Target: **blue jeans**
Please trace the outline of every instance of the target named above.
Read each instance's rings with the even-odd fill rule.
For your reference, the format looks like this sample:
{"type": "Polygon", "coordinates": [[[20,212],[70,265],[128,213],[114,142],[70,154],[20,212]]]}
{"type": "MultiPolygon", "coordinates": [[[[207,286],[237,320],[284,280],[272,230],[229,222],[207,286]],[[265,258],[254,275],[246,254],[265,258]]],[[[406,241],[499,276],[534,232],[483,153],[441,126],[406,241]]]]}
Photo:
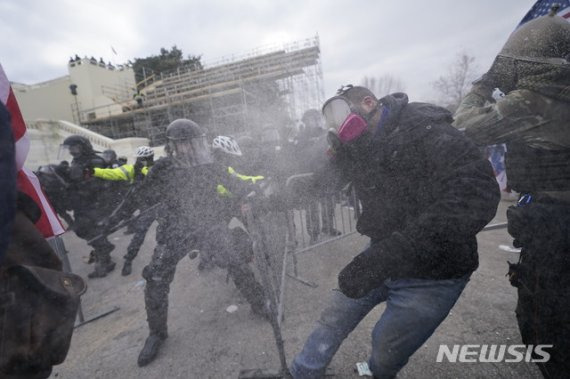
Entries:
{"type": "Polygon", "coordinates": [[[338,290],[334,290],[331,303],[322,313],[317,325],[307,340],[302,351],[295,358],[290,368],[291,373],[295,379],[303,378],[307,379],[323,377],[326,368],[343,341],[369,312],[381,302],[386,301],[386,309],[374,327],[372,333],[372,351],[368,363],[371,370],[376,378],[393,378],[407,362],[409,358],[432,334],[453,307],[469,280],[470,274],[462,278],[443,280],[412,279],[386,280],[383,285],[359,299],[348,298],[338,290]]]}

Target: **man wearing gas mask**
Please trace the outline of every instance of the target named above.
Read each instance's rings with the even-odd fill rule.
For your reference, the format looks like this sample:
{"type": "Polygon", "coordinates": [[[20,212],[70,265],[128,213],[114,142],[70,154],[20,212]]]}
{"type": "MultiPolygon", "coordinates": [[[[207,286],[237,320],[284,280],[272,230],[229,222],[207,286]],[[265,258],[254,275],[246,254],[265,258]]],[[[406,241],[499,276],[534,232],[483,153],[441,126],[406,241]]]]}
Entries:
{"type": "Polygon", "coordinates": [[[375,306],[385,301],[386,309],[372,331],[372,350],[368,365],[376,378],[393,378],[407,362],[410,356],[423,344],[446,317],[460,295],[478,264],[476,234],[494,217],[500,197],[499,189],[490,165],[476,146],[451,126],[451,114],[445,109],[425,103],[409,103],[407,94],[397,93],[378,99],[365,87],[345,86],[323,105],[323,111],[329,131],[331,167],[316,176],[319,182],[331,187],[332,181],[324,179],[333,171],[336,175],[335,186],[352,182],[362,205],[363,213],[358,221],[357,230],[372,239],[369,247],[355,257],[338,275],[339,290],[333,291],[331,300],[304,346],[292,363],[291,374],[296,378],[320,378],[344,339],[375,306]]]}
{"type": "Polygon", "coordinates": [[[521,194],[518,204],[510,207],[507,212],[509,233],[514,237],[513,245],[522,248],[519,263],[510,265],[509,280],[518,290],[517,319],[523,342],[532,345],[543,344],[552,345],[550,361],[537,364],[546,378],[567,378],[570,371],[570,134],[570,22],[555,14],[556,9],[552,9],[549,15],[539,17],[524,24],[512,33],[491,67],[481,80],[477,81],[462,102],[456,114],[455,127],[465,129],[465,134],[481,145],[507,143],[506,169],[510,187],[521,194]],[[491,96],[496,87],[507,95],[496,101],[491,96]]]}
{"type": "Polygon", "coordinates": [[[167,157],[156,161],[137,192],[136,200],[127,199],[123,208],[129,214],[141,204],[152,205],[160,203],[157,216],[156,246],[150,262],[143,270],[143,276],[147,281],[145,291],[145,304],[150,333],[138,358],[138,365],[143,367],[155,359],[163,342],[167,337],[167,323],[168,295],[178,262],[193,250],[210,253],[218,266],[227,268],[229,275],[251,306],[253,313],[264,315],[266,311],[265,300],[262,289],[248,264],[233,247],[232,237],[228,225],[233,207],[228,206],[229,199],[219,193],[231,194],[237,199],[251,192],[251,186],[227,173],[227,167],[215,163],[206,136],[195,122],[187,119],[179,119],[172,122],[166,129],[167,145],[167,157]]]}

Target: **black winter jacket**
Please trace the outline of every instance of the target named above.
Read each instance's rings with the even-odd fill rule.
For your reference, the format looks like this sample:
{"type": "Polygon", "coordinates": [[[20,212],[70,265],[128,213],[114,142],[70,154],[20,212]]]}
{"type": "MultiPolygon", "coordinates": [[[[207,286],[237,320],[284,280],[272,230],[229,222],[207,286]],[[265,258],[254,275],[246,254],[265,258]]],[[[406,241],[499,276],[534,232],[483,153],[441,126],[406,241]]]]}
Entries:
{"type": "Polygon", "coordinates": [[[106,162],[94,152],[90,152],[73,159],[70,166],[68,178],[70,181],[67,193],[69,209],[74,211],[74,217],[85,218],[93,220],[100,220],[109,215],[117,204],[111,191],[109,182],[101,179],[87,176],[86,171],[91,168],[106,168],[106,162]]]}
{"type": "Polygon", "coordinates": [[[451,114],[443,108],[424,103],[408,103],[408,97],[401,92],[380,99],[385,109],[379,129],[373,137],[365,138],[359,149],[339,156],[335,163],[343,178],[352,182],[362,203],[363,213],[357,224],[357,231],[371,238],[385,275],[394,279],[404,277],[438,279],[457,278],[474,271],[478,265],[476,234],[494,217],[500,197],[499,189],[489,162],[469,139],[450,125],[452,121],[451,114]]]}

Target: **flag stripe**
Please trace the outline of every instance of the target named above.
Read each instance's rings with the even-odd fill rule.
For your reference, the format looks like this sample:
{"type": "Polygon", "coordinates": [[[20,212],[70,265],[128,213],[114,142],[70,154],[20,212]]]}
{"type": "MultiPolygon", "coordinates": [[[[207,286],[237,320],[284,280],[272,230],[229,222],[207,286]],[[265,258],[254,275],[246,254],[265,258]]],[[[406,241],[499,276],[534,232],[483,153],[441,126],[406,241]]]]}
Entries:
{"type": "Polygon", "coordinates": [[[64,229],[52,207],[42,190],[38,179],[32,172],[24,167],[24,163],[29,152],[30,148],[30,141],[26,132],[26,127],[15,96],[4,71],[0,64],[0,99],[6,106],[11,116],[11,123],[15,144],[16,165],[18,170],[17,185],[18,183],[18,190],[24,192],[33,199],[40,208],[42,212],[40,218],[35,225],[45,238],[49,238],[64,233],[64,229]]]}
{"type": "Polygon", "coordinates": [[[22,169],[27,156],[30,149],[30,141],[26,133],[20,139],[15,141],[15,153],[16,167],[18,171],[22,169]]]}
{"type": "Polygon", "coordinates": [[[38,178],[32,172],[25,168],[24,168],[18,172],[18,189],[27,194],[39,205],[42,210],[42,215],[36,224],[36,226],[45,239],[57,235],[63,234],[65,231],[51,205],[47,199],[43,194],[38,178]]]}
{"type": "Polygon", "coordinates": [[[7,100],[5,104],[10,111],[11,115],[11,120],[14,140],[17,141],[25,134],[26,128],[24,120],[16,100],[15,96],[11,87],[10,86],[7,100]]]}

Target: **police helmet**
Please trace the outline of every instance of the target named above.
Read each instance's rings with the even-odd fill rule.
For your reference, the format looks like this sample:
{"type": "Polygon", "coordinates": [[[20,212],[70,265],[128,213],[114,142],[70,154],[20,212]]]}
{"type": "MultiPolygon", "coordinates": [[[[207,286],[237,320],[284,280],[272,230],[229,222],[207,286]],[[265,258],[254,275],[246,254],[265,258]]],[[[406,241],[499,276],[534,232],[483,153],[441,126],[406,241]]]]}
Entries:
{"type": "Polygon", "coordinates": [[[210,147],[206,140],[206,137],[199,125],[193,121],[186,119],[179,119],[174,121],[167,127],[166,134],[168,141],[166,145],[166,150],[168,155],[173,158],[178,165],[186,167],[191,167],[199,165],[212,163],[213,159],[211,155],[210,147]]]}
{"type": "Polygon", "coordinates": [[[68,137],[63,141],[62,145],[65,146],[80,146],[86,151],[92,151],[93,149],[91,142],[86,138],[82,136],[78,135],[73,135],[68,137]]]}
{"type": "Polygon", "coordinates": [[[166,135],[167,139],[172,141],[181,140],[188,140],[194,138],[203,136],[204,134],[202,130],[198,124],[191,120],[187,119],[177,119],[168,125],[166,131],[166,135]]]}
{"type": "Polygon", "coordinates": [[[117,154],[114,150],[110,149],[106,149],[108,150],[104,150],[101,154],[101,157],[108,163],[116,162],[117,160],[117,154]]]}

